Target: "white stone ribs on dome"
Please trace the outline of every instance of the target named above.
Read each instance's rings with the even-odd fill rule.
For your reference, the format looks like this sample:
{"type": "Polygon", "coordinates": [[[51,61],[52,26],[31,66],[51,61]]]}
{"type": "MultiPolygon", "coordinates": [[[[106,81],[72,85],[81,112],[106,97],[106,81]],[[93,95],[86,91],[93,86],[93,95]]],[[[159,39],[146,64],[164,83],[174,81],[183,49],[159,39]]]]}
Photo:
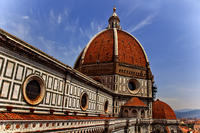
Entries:
{"type": "MultiPolygon", "coordinates": [[[[78,63],[80,55],[81,57],[81,64],[85,63],[84,62],[84,59],[87,51],[93,40],[99,35],[109,29],[104,29],[106,30],[103,30],[98,33],[90,40],[86,46],[83,51],[83,53],[81,52],[74,65],[75,68],[75,65],[78,63]]],[[[118,30],[117,28],[113,28],[114,32],[114,56],[117,57],[118,55],[118,35],[117,30],[118,30]]],[[[146,61],[149,63],[149,61],[146,53],[143,47],[139,41],[138,41],[136,37],[135,37],[126,31],[122,30],[120,30],[126,33],[136,40],[141,48],[142,48],[142,50],[145,56],[146,61]]]]}
{"type": "MultiPolygon", "coordinates": [[[[84,49],[83,53],[81,57],[81,64],[83,64],[86,52],[87,52],[87,50],[89,47],[91,43],[96,37],[108,29],[104,29],[106,30],[103,30],[98,33],[94,36],[93,37],[88,43],[84,49]]],[[[75,66],[77,62],[75,62],[75,65],[73,66],[75,66]]]]}
{"type": "Polygon", "coordinates": [[[137,41],[140,46],[141,47],[146,59],[147,63],[149,63],[149,61],[146,53],[143,47],[139,41],[138,41],[136,37],[135,37],[131,34],[126,31],[122,30],[122,31],[126,33],[132,37],[137,41]]]}
{"type": "Polygon", "coordinates": [[[76,59],[74,64],[73,68],[75,68],[79,60],[79,58],[80,60],[83,53],[83,51],[86,49],[84,48],[76,59]]]}
{"type": "Polygon", "coordinates": [[[114,29],[114,52],[115,60],[118,55],[118,38],[117,29],[116,28],[112,28],[114,29]]]}

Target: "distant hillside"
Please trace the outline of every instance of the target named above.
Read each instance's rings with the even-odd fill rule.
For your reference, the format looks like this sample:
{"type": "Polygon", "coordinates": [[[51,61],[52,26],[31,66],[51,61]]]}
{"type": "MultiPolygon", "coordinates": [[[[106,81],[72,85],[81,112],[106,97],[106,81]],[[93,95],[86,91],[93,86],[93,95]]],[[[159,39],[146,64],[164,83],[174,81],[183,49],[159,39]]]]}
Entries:
{"type": "Polygon", "coordinates": [[[200,118],[200,109],[195,109],[193,110],[189,109],[185,109],[183,110],[179,110],[175,111],[177,119],[178,118],[200,118]]]}

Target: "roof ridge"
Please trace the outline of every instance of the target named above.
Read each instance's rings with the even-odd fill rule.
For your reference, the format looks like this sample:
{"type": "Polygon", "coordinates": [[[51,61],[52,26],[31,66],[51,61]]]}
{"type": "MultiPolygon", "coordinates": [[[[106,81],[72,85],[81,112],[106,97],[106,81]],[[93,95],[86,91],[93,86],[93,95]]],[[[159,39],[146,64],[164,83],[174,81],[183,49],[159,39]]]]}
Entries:
{"type": "Polygon", "coordinates": [[[123,106],[128,106],[141,107],[147,107],[147,105],[137,97],[133,97],[127,101],[123,106]]]}

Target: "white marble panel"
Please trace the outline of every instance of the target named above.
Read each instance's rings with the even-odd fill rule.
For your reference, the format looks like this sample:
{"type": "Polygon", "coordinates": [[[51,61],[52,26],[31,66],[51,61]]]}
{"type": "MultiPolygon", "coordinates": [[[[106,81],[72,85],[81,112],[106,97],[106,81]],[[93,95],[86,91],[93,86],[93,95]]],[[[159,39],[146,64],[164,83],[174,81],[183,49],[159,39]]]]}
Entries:
{"type": "Polygon", "coordinates": [[[23,76],[22,78],[23,74],[24,67],[19,65],[17,70],[16,77],[17,80],[22,80],[23,76]]]}
{"type": "Polygon", "coordinates": [[[48,88],[50,88],[51,90],[53,78],[51,77],[49,77],[48,84],[48,88]]]}
{"type": "Polygon", "coordinates": [[[80,99],[79,101],[78,99],[76,104],[77,108],[79,108],[80,99]]]}
{"type": "Polygon", "coordinates": [[[124,77],[123,79],[123,83],[126,83],[126,79],[124,77]]]}
{"type": "Polygon", "coordinates": [[[2,84],[2,88],[0,97],[7,98],[9,92],[10,86],[11,83],[6,81],[3,81],[2,84]]]}
{"type": "Polygon", "coordinates": [[[18,84],[14,84],[14,88],[13,86],[14,91],[13,89],[12,99],[16,99],[17,100],[19,95],[20,89],[20,85],[18,84]]]}
{"type": "Polygon", "coordinates": [[[78,87],[74,87],[74,95],[76,95],[76,91],[77,89],[76,88],[78,87]]]}
{"type": "Polygon", "coordinates": [[[73,88],[75,87],[71,86],[70,89],[70,94],[74,93],[73,92],[73,88]]]}
{"type": "Polygon", "coordinates": [[[2,67],[3,63],[3,59],[1,58],[0,58],[0,70],[1,70],[3,66],[2,67]]]}
{"type": "Polygon", "coordinates": [[[56,78],[54,81],[54,90],[57,90],[58,84],[58,80],[56,78]]]}
{"type": "Polygon", "coordinates": [[[66,97],[65,102],[65,106],[68,107],[68,103],[69,99],[70,98],[66,97]]]}
{"type": "Polygon", "coordinates": [[[47,92],[46,97],[46,103],[49,104],[50,96],[50,92],[47,92]]]}
{"type": "Polygon", "coordinates": [[[5,76],[6,76],[11,78],[12,76],[12,74],[14,70],[14,63],[9,61],[8,60],[7,65],[5,76]]]}
{"type": "Polygon", "coordinates": [[[74,97],[73,102],[73,107],[75,107],[76,103],[76,99],[74,97]]]}
{"type": "Polygon", "coordinates": [[[26,76],[28,76],[33,73],[33,70],[29,69],[27,69],[26,76]]]}
{"type": "Polygon", "coordinates": [[[57,94],[53,93],[52,100],[52,104],[55,104],[56,102],[56,95],[57,94]]]}
{"type": "Polygon", "coordinates": [[[43,73],[42,77],[44,81],[46,81],[46,77],[48,77],[44,74],[43,73]]]}
{"type": "Polygon", "coordinates": [[[61,95],[58,95],[58,105],[61,105],[61,99],[62,101],[61,96],[61,95]]]}
{"type": "Polygon", "coordinates": [[[59,91],[62,91],[63,89],[63,81],[60,81],[59,91]]]}
{"type": "Polygon", "coordinates": [[[79,98],[80,94],[80,88],[77,88],[77,95],[79,98]]]}
{"type": "Polygon", "coordinates": [[[68,104],[71,108],[72,102],[72,98],[70,96],[69,101],[68,103],[70,104],[68,104]]]}
{"type": "Polygon", "coordinates": [[[125,86],[123,84],[123,91],[125,91],[125,86]]]}

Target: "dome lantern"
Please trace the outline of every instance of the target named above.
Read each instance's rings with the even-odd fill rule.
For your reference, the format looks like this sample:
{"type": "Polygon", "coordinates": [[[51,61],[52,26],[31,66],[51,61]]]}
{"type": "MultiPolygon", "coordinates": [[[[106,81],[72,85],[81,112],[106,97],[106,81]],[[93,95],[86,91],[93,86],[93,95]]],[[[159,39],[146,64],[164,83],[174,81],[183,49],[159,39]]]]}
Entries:
{"type": "Polygon", "coordinates": [[[116,9],[114,6],[113,11],[113,13],[111,17],[109,18],[108,23],[109,21],[108,29],[113,28],[121,29],[120,22],[120,20],[116,13],[116,9]]]}

